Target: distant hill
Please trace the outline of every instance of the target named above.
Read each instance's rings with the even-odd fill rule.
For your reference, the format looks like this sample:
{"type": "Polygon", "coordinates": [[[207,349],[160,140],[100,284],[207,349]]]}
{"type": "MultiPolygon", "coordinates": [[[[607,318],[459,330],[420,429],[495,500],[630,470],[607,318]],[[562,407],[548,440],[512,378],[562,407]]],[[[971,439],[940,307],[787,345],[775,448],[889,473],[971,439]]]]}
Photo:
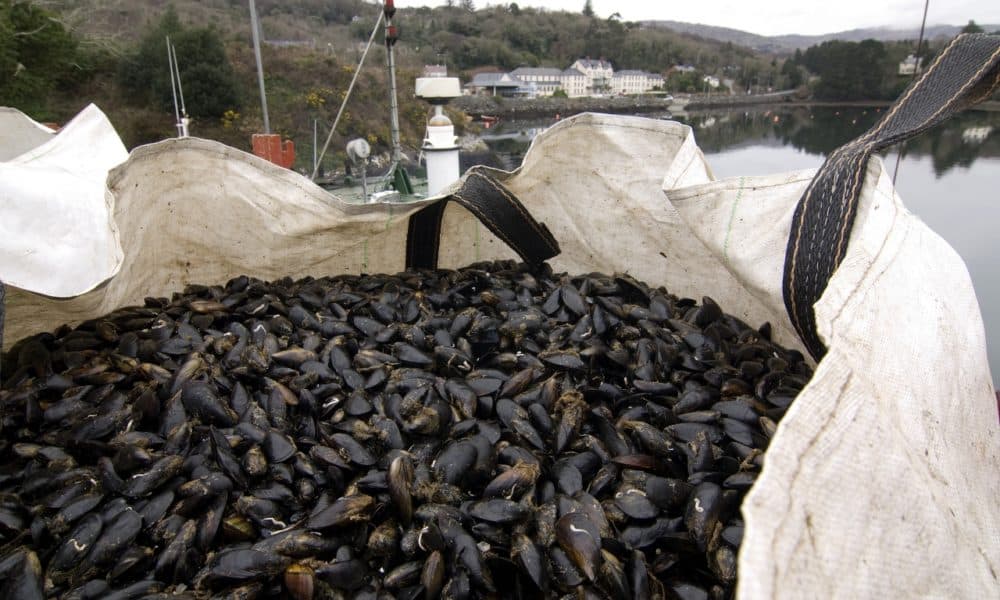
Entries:
{"type": "Polygon", "coordinates": [[[727,42],[761,51],[787,50],[787,48],[769,37],[731,28],[666,20],[656,20],[654,21],[643,21],[642,24],[647,27],[667,29],[680,33],[684,33],[718,41],[727,42]]]}
{"type": "MultiPolygon", "coordinates": [[[[520,66],[565,68],[583,56],[609,60],[616,70],[641,69],[666,75],[669,91],[697,91],[707,86],[696,73],[682,72],[671,78],[670,70],[676,64],[695,65],[699,71],[732,80],[737,90],[753,85],[782,87],[786,78],[773,58],[740,46],[660,28],[642,27],[614,19],[587,18],[582,13],[518,7],[517,3],[502,3],[472,11],[448,7],[400,9],[395,18],[402,42],[395,47],[403,144],[409,148],[420,148],[428,107],[413,98],[413,81],[424,65],[445,63],[450,73],[468,80],[477,70],[510,71],[520,66]]],[[[188,28],[212,27],[214,33],[204,34],[221,42],[232,69],[236,94],[219,117],[203,117],[192,125],[196,134],[241,147],[263,126],[251,40],[249,7],[247,0],[43,0],[47,10],[80,40],[80,54],[96,65],[83,84],[33,99],[50,121],[65,120],[77,112],[82,101],[98,103],[109,115],[129,147],[173,135],[169,96],[162,95],[159,104],[127,92],[125,83],[143,70],[165,79],[165,58],[160,51],[136,54],[139,41],[164,34],[155,28],[171,5],[181,26],[188,28]]],[[[271,129],[293,138],[299,150],[299,167],[308,167],[314,120],[331,124],[382,7],[378,0],[255,0],[264,40],[263,57],[271,129]]],[[[385,152],[389,139],[387,83],[383,45],[379,37],[338,126],[336,145],[351,137],[366,136],[376,152],[385,152]]],[[[199,88],[190,78],[183,83],[188,91],[199,88]]],[[[188,57],[182,51],[178,61],[184,66],[188,57]]]]}
{"type": "MultiPolygon", "coordinates": [[[[99,39],[124,46],[135,42],[142,34],[147,26],[160,18],[168,5],[172,5],[179,15],[182,23],[198,26],[212,26],[228,37],[248,38],[250,34],[250,19],[248,2],[244,0],[48,0],[45,7],[59,12],[64,23],[79,34],[90,39],[99,39]]],[[[353,45],[355,36],[351,26],[355,17],[370,30],[379,12],[378,6],[366,0],[257,0],[256,4],[265,40],[308,42],[324,48],[329,44],[346,48],[353,45]]]]}
{"type": "MultiPolygon", "coordinates": [[[[796,34],[773,36],[765,36],[730,28],[665,20],[643,22],[646,26],[667,29],[700,37],[745,46],[761,52],[781,53],[809,47],[829,40],[858,41],[873,39],[884,41],[915,40],[919,37],[919,27],[896,29],[888,27],[864,28],[819,35],[800,35],[796,34]]],[[[951,38],[958,34],[964,26],[942,25],[932,25],[925,30],[925,38],[931,40],[938,38],[951,38]]],[[[979,25],[987,32],[1000,30],[1000,25],[979,25]]]]}
{"type": "MultiPolygon", "coordinates": [[[[662,73],[675,64],[693,64],[713,73],[725,65],[742,64],[744,71],[763,71],[769,67],[771,56],[765,57],[741,44],[728,45],[709,36],[701,37],[660,27],[631,27],[617,20],[588,19],[580,13],[529,8],[505,3],[481,8],[473,12],[458,8],[420,7],[401,9],[396,17],[402,42],[397,48],[398,64],[414,66],[442,61],[454,72],[466,72],[483,67],[512,70],[518,66],[556,66],[563,69],[579,57],[600,57],[611,61],[617,69],[641,69],[662,73]]],[[[63,23],[90,43],[98,43],[125,52],[171,4],[184,24],[197,26],[212,25],[230,43],[244,46],[249,43],[249,10],[247,0],[46,0],[46,6],[59,12],[63,23]]],[[[320,49],[353,63],[359,56],[359,45],[365,42],[380,11],[380,0],[255,0],[265,41],[282,47],[301,46],[320,49]]]]}

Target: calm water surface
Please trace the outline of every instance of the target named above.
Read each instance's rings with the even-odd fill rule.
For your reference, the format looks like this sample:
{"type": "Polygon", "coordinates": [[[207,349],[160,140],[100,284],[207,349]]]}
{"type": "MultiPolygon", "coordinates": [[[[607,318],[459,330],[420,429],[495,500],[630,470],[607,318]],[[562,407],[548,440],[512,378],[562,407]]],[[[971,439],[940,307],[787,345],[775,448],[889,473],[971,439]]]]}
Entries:
{"type": "MultiPolygon", "coordinates": [[[[1000,221],[1000,203],[996,202],[1000,181],[1000,112],[968,111],[906,143],[895,186],[907,207],[953,246],[964,259],[972,276],[986,328],[991,368],[995,383],[1000,385],[1000,273],[997,268],[1000,243],[994,224],[1000,221]]],[[[716,178],[764,174],[819,167],[827,153],[863,133],[875,123],[884,109],[816,107],[692,114],[677,120],[690,124],[716,178]]],[[[509,169],[518,165],[532,136],[552,121],[506,122],[484,135],[489,146],[499,153],[509,169]]],[[[898,148],[882,154],[888,169],[895,168],[898,148]]]]}

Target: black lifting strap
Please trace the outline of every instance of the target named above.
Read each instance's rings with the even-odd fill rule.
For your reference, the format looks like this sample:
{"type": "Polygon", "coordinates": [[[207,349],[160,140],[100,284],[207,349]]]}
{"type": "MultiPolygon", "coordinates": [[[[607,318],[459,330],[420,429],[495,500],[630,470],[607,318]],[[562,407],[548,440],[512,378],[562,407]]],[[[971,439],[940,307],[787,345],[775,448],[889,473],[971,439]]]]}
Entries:
{"type": "Polygon", "coordinates": [[[810,184],[797,206],[793,218],[786,252],[783,285],[784,302],[792,322],[809,351],[817,361],[827,352],[816,330],[814,306],[823,293],[831,277],[845,256],[869,159],[872,153],[922,132],[966,108],[987,98],[1000,84],[1000,36],[983,34],[963,34],[951,41],[922,76],[907,89],[873,128],[858,138],[831,153],[810,184]]]}
{"type": "Polygon", "coordinates": [[[523,261],[531,265],[537,265],[560,253],[559,245],[544,224],[537,222],[516,197],[496,179],[475,168],[468,172],[461,188],[450,196],[410,216],[407,241],[406,264],[408,269],[437,268],[442,220],[447,202],[455,201],[475,215],[489,230],[518,254],[523,261]]]}

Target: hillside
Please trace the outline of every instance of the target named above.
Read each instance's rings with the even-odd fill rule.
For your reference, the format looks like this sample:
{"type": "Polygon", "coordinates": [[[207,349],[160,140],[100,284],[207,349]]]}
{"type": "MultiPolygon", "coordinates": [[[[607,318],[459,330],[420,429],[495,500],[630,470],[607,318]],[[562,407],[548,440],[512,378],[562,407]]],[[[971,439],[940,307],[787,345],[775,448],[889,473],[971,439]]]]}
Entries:
{"type": "MultiPolygon", "coordinates": [[[[24,0],[15,3],[21,12],[36,11],[33,23],[22,23],[14,37],[0,37],[0,95],[38,120],[63,122],[92,101],[105,110],[129,147],[174,136],[172,100],[163,42],[168,34],[180,44],[178,55],[193,121],[191,133],[249,150],[250,135],[263,130],[247,0],[24,0]],[[167,14],[173,14],[170,30],[163,27],[167,14]]],[[[783,59],[789,48],[831,38],[908,37],[912,32],[865,30],[820,36],[785,36],[769,38],[735,30],[666,21],[639,23],[585,16],[579,12],[551,11],[504,3],[473,11],[449,7],[399,9],[395,21],[402,35],[396,49],[403,144],[412,155],[418,152],[429,107],[413,97],[413,82],[425,64],[446,64],[450,73],[468,81],[474,73],[537,66],[565,68],[581,57],[609,59],[616,70],[641,69],[666,75],[666,92],[703,92],[703,74],[714,75],[737,91],[798,88],[809,74],[850,73],[836,56],[809,55],[807,62],[783,59]],[[677,64],[694,65],[690,72],[672,71],[677,64]]],[[[297,169],[311,169],[313,124],[317,122],[321,140],[333,121],[382,6],[376,0],[256,0],[265,42],[263,57],[272,129],[294,140],[298,151],[297,169]]],[[[365,136],[378,154],[388,151],[388,105],[384,46],[379,42],[371,53],[332,142],[326,169],[342,166],[344,143],[354,137],[365,136]]],[[[911,51],[905,43],[887,47],[876,56],[881,74],[861,92],[864,97],[892,97],[905,82],[895,75],[896,64],[911,51]]],[[[949,35],[954,29],[932,28],[928,36],[949,35]]],[[[459,130],[466,124],[456,117],[459,130]]]]}
{"type": "MultiPolygon", "coordinates": [[[[43,120],[64,121],[92,100],[106,110],[129,147],[173,135],[173,119],[163,42],[162,19],[172,6],[179,27],[192,31],[208,31],[222,42],[231,74],[216,74],[236,87],[223,108],[194,121],[192,133],[246,148],[251,134],[262,127],[251,42],[249,8],[245,0],[32,0],[32,5],[57,12],[57,19],[77,40],[86,66],[71,84],[59,83],[48,93],[35,95],[25,110],[43,120]],[[145,71],[148,88],[135,85],[137,71],[145,71]]],[[[618,69],[640,69],[664,74],[675,64],[696,64],[701,71],[746,81],[778,83],[781,73],[773,59],[740,46],[618,20],[587,17],[579,13],[519,8],[513,3],[472,11],[447,7],[399,9],[395,21],[402,35],[397,50],[404,144],[412,150],[420,146],[427,106],[413,98],[413,81],[424,65],[446,63],[450,73],[467,81],[480,70],[511,70],[521,65],[565,68],[581,57],[606,58],[618,69]]],[[[256,0],[265,44],[263,52],[272,127],[297,142],[299,168],[311,167],[313,119],[318,121],[321,134],[330,125],[382,6],[374,0],[256,0]]],[[[337,152],[349,136],[366,135],[379,153],[387,150],[385,47],[379,42],[372,51],[331,147],[337,152]]],[[[178,59],[183,70],[202,57],[180,51],[178,59]]],[[[185,82],[187,92],[198,88],[197,81],[185,82]]],[[[338,166],[341,157],[334,155],[331,165],[338,166]]],[[[199,66],[202,73],[212,66],[199,66]]]]}
{"type": "MultiPolygon", "coordinates": [[[[917,40],[919,36],[919,27],[901,28],[881,27],[877,28],[863,28],[834,33],[815,36],[793,35],[774,36],[776,41],[789,48],[803,48],[831,40],[851,41],[858,42],[868,39],[873,39],[886,42],[909,40],[917,40]]],[[[952,38],[960,33],[963,25],[932,25],[925,28],[924,37],[928,40],[940,40],[952,38]]],[[[1000,30],[1000,25],[988,25],[980,25],[985,31],[990,32],[1000,30]]]]}
{"type": "MultiPolygon", "coordinates": [[[[173,6],[184,24],[215,27],[230,39],[250,40],[250,20],[248,4],[245,0],[45,0],[35,2],[61,14],[64,23],[83,37],[93,41],[125,47],[136,42],[148,26],[159,18],[169,6],[173,6]]],[[[356,32],[351,29],[352,20],[356,17],[370,28],[380,9],[376,3],[362,0],[256,0],[265,40],[307,41],[325,49],[329,43],[338,50],[351,47],[356,32]]]]}
{"type": "MultiPolygon", "coordinates": [[[[173,135],[173,114],[163,44],[162,18],[173,8],[178,26],[198,36],[219,39],[225,59],[220,71],[202,61],[197,50],[180,51],[177,60],[185,73],[199,62],[196,72],[212,74],[232,87],[223,100],[216,93],[214,108],[192,123],[192,133],[248,149],[251,134],[263,130],[251,42],[249,8],[246,0],[32,0],[31,5],[56,12],[58,21],[79,41],[80,55],[63,63],[87,63],[66,81],[54,82],[50,90],[19,106],[43,121],[65,121],[89,102],[95,102],[107,112],[129,147],[173,135]],[[142,71],[148,86],[137,85],[135,73],[142,71]]],[[[399,9],[395,20],[402,34],[397,50],[403,143],[413,152],[420,145],[428,106],[413,98],[413,81],[425,64],[446,64],[450,73],[468,81],[473,73],[485,70],[511,70],[520,66],[567,67],[580,57],[605,58],[618,70],[638,69],[665,74],[676,64],[694,64],[698,70],[682,80],[667,79],[668,91],[697,90],[701,85],[700,72],[734,80],[736,89],[787,85],[787,75],[774,58],[735,44],[609,18],[586,17],[580,13],[523,8],[507,3],[474,11],[448,7],[399,9]]],[[[256,0],[265,43],[263,55],[272,128],[296,141],[299,169],[311,167],[313,120],[318,122],[321,135],[330,125],[382,5],[374,0],[256,0]]],[[[331,146],[334,152],[327,167],[340,166],[339,150],[350,137],[366,135],[377,152],[386,152],[388,135],[384,45],[374,47],[331,146]]],[[[213,87],[192,75],[184,90],[212,97],[213,87]]]]}
{"type": "MultiPolygon", "coordinates": [[[[698,36],[703,38],[741,45],[759,52],[787,53],[796,49],[803,49],[827,41],[834,40],[860,42],[866,39],[873,39],[885,42],[919,39],[919,27],[897,29],[888,27],[864,28],[819,35],[792,35],[765,36],[735,29],[701,24],[664,20],[643,22],[648,26],[698,36]]],[[[929,40],[953,37],[959,33],[963,26],[943,25],[933,25],[926,28],[924,36],[929,40]]],[[[1000,30],[1000,25],[979,25],[987,32],[1000,30]]]]}
{"type": "MultiPolygon", "coordinates": [[[[581,13],[520,8],[515,3],[488,7],[472,12],[457,8],[400,8],[396,19],[401,33],[401,61],[410,55],[414,65],[443,61],[460,70],[489,66],[511,69],[521,65],[567,66],[581,56],[606,57],[620,69],[644,69],[661,73],[676,63],[693,63],[700,55],[718,64],[756,58],[754,52],[721,42],[614,19],[585,18],[581,13]]],[[[245,0],[40,0],[36,3],[61,13],[64,24],[89,40],[121,51],[139,39],[145,29],[172,4],[185,24],[216,27],[228,40],[249,43],[249,9],[245,0]]],[[[357,45],[367,38],[382,3],[371,0],[256,0],[265,41],[298,41],[332,53],[357,55],[357,45]]]]}

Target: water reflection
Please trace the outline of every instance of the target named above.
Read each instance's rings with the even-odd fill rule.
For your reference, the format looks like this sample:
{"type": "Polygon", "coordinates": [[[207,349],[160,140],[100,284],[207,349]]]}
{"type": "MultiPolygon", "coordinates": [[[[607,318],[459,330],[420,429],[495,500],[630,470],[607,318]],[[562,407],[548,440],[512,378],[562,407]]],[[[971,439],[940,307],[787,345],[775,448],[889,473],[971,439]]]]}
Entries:
{"type": "MultiPolygon", "coordinates": [[[[792,147],[810,154],[824,155],[864,133],[883,116],[885,109],[868,107],[799,107],[787,109],[696,114],[676,119],[692,126],[700,147],[708,154],[749,143],[760,146],[771,142],[792,147]]],[[[1000,112],[967,111],[909,141],[906,145],[904,156],[931,156],[933,172],[939,177],[957,166],[970,167],[977,158],[1000,157],[1000,112]]]]}
{"type": "Polygon", "coordinates": [[[503,120],[488,129],[483,131],[480,137],[496,157],[502,168],[511,170],[519,166],[525,153],[534,137],[555,123],[553,118],[526,120],[503,120]]]}
{"type": "MultiPolygon", "coordinates": [[[[876,107],[796,107],[774,109],[719,111],[696,113],[673,118],[692,127],[699,145],[707,155],[747,145],[760,146],[778,145],[791,147],[809,154],[824,155],[862,134],[874,125],[887,109],[876,107]]],[[[939,177],[958,166],[969,168],[978,158],[1000,158],[1000,112],[967,111],[909,141],[906,145],[904,156],[931,156],[933,173],[939,177]]],[[[525,121],[502,121],[481,136],[490,148],[513,160],[516,167],[534,136],[555,122],[551,118],[525,121]]]]}
{"type": "MultiPolygon", "coordinates": [[[[895,186],[909,209],[952,245],[967,264],[983,314],[994,381],[1000,381],[1000,273],[996,268],[996,257],[1000,252],[994,225],[1000,218],[1000,206],[995,203],[996,190],[1000,182],[1000,112],[967,111],[907,142],[895,186]]],[[[737,111],[691,114],[676,118],[692,126],[696,138],[716,178],[775,173],[819,167],[828,153],[867,131],[884,114],[885,108],[837,107],[783,107],[777,110],[737,111]]],[[[526,137],[553,124],[552,120],[503,123],[488,133],[500,135],[486,142],[492,149],[503,154],[505,169],[518,166],[528,146],[526,137]]],[[[888,168],[894,169],[898,148],[891,148],[882,154],[888,168]]]]}

